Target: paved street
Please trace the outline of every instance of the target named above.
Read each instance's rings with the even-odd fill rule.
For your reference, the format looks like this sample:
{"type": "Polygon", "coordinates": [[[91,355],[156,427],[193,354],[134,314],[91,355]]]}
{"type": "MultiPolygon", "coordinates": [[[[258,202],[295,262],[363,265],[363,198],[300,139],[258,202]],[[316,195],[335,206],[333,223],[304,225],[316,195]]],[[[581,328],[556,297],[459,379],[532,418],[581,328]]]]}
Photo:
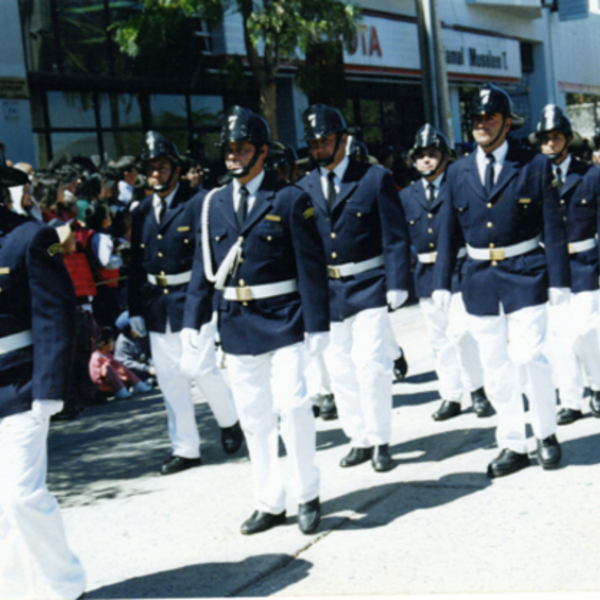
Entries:
{"type": "Polygon", "coordinates": [[[321,473],[323,518],[317,535],[303,536],[296,525],[296,505],[289,503],[287,524],[256,536],[242,537],[238,528],[253,510],[250,464],[245,450],[231,460],[221,451],[219,431],[205,402],[199,399],[196,412],[203,442],[202,467],[164,478],[156,473],[162,461],[169,456],[165,411],[160,394],[91,408],[75,421],[54,423],[50,439],[49,488],[60,498],[69,542],[84,564],[88,577],[87,598],[182,598],[228,596],[312,596],[567,591],[600,592],[598,482],[600,478],[600,420],[594,419],[586,406],[586,418],[558,431],[564,453],[561,469],[543,472],[534,457],[535,440],[530,437],[531,467],[507,478],[491,481],[485,476],[486,465],[498,452],[494,442],[495,417],[479,420],[468,408],[460,416],[442,424],[430,419],[439,402],[431,352],[419,310],[414,305],[392,314],[396,333],[410,363],[407,381],[395,385],[392,450],[396,465],[391,472],[376,474],[369,464],[342,470],[337,464],[348,449],[338,421],[317,422],[318,463],[321,473]]]}

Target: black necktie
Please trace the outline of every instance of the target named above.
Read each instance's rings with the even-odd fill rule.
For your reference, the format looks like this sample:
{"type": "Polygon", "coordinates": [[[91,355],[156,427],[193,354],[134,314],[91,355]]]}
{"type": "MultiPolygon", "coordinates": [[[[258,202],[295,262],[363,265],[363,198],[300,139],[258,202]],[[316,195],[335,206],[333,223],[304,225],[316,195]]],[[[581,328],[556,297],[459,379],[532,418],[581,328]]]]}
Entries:
{"type": "Polygon", "coordinates": [[[435,199],[435,186],[433,183],[429,183],[428,187],[427,188],[427,200],[432,204],[435,199]]]}
{"type": "Polygon", "coordinates": [[[332,211],[334,206],[337,194],[334,183],[335,173],[332,171],[330,171],[327,176],[328,180],[327,189],[327,200],[329,207],[330,211],[332,211]]]}
{"type": "Polygon", "coordinates": [[[494,165],[495,159],[493,154],[487,154],[486,158],[488,162],[485,173],[485,190],[488,197],[491,196],[492,190],[494,186],[494,165]]]}
{"type": "Polygon", "coordinates": [[[563,186],[562,171],[560,167],[558,167],[557,166],[555,175],[556,177],[556,183],[559,193],[561,192],[563,186]]]}
{"type": "Polygon", "coordinates": [[[249,192],[245,186],[242,186],[239,191],[239,203],[236,213],[237,223],[241,229],[246,219],[247,213],[247,204],[248,200],[249,192]]]}
{"type": "Polygon", "coordinates": [[[160,205],[158,215],[158,223],[160,224],[162,221],[166,212],[166,202],[164,198],[160,197],[160,205]]]}

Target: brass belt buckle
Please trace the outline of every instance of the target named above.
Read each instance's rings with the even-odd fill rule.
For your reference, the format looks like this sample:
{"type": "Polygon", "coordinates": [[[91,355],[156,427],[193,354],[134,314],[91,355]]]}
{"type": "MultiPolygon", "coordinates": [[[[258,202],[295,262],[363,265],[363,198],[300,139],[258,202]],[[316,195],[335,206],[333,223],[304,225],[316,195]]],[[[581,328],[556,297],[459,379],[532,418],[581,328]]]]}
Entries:
{"type": "Polygon", "coordinates": [[[161,274],[159,275],[155,275],[155,278],[157,286],[162,287],[166,287],[168,286],[167,282],[166,275],[161,274]]]}
{"type": "Polygon", "coordinates": [[[327,266],[328,272],[328,274],[329,278],[334,279],[340,279],[341,277],[340,271],[338,267],[329,265],[327,266]]]}
{"type": "Polygon", "coordinates": [[[568,253],[571,254],[575,254],[576,252],[573,243],[569,243],[568,246],[568,253]]]}
{"type": "Polygon", "coordinates": [[[501,261],[505,260],[505,257],[504,248],[493,248],[495,249],[490,249],[490,260],[495,261],[501,261]]]}
{"type": "Polygon", "coordinates": [[[431,252],[429,255],[429,259],[432,264],[436,262],[437,258],[437,252],[431,252]]]}
{"type": "Polygon", "coordinates": [[[236,296],[236,300],[241,302],[246,301],[246,302],[252,300],[252,296],[251,289],[247,287],[237,287],[235,288],[236,296]]]}

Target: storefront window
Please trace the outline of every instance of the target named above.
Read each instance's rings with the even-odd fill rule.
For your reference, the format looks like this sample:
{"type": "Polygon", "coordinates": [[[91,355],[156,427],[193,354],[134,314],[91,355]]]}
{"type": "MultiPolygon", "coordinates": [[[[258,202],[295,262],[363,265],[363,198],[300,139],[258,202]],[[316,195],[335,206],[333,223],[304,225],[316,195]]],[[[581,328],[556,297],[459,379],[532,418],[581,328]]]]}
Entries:
{"type": "Polygon", "coordinates": [[[185,96],[177,95],[150,95],[150,105],[152,116],[152,121],[153,127],[160,128],[165,128],[173,127],[175,128],[188,127],[188,121],[187,108],[185,96]]]}
{"type": "Polygon", "coordinates": [[[196,127],[219,125],[222,119],[223,113],[223,100],[221,96],[209,95],[204,96],[191,96],[190,101],[192,125],[196,127]]]}
{"type": "Polygon", "coordinates": [[[115,160],[124,155],[131,155],[135,156],[139,155],[143,140],[143,131],[126,131],[102,132],[104,159],[115,160]]]}
{"type": "Polygon", "coordinates": [[[51,128],[94,128],[96,124],[93,100],[93,94],[89,93],[58,91],[47,91],[48,112],[51,128]]]}
{"type": "Polygon", "coordinates": [[[58,22],[58,37],[60,58],[62,62],[62,69],[59,65],[59,72],[67,74],[87,73],[97,75],[110,73],[109,62],[109,53],[107,27],[104,0],[54,0],[58,22]]]}
{"type": "Polygon", "coordinates": [[[138,95],[128,94],[98,94],[101,125],[104,128],[135,127],[142,127],[142,120],[140,103],[138,95]]]}
{"type": "Polygon", "coordinates": [[[59,157],[65,154],[72,156],[84,155],[92,158],[99,155],[97,136],[95,132],[70,132],[66,133],[51,133],[51,139],[53,158],[59,157]]]}

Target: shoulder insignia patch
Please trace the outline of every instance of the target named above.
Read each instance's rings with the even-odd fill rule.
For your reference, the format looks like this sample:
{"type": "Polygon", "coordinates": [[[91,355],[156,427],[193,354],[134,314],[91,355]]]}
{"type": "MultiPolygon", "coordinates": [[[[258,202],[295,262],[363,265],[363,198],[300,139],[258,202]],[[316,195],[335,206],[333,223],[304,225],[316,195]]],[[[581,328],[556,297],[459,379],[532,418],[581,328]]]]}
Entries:
{"type": "Polygon", "coordinates": [[[182,227],[177,227],[177,231],[180,232],[185,232],[190,231],[190,226],[180,226],[182,227]]]}
{"type": "Polygon", "coordinates": [[[8,267],[0,267],[0,275],[9,275],[10,273],[10,268],[8,267]]]}
{"type": "Polygon", "coordinates": [[[280,216],[271,214],[267,214],[265,217],[266,220],[276,222],[281,222],[281,220],[282,220],[280,216]]]}
{"type": "Polygon", "coordinates": [[[311,206],[311,207],[304,211],[303,215],[305,220],[313,216],[315,212],[315,208],[311,206]]]}
{"type": "Polygon", "coordinates": [[[62,252],[62,246],[60,242],[51,245],[48,249],[48,254],[52,257],[56,255],[57,254],[62,252]]]}

